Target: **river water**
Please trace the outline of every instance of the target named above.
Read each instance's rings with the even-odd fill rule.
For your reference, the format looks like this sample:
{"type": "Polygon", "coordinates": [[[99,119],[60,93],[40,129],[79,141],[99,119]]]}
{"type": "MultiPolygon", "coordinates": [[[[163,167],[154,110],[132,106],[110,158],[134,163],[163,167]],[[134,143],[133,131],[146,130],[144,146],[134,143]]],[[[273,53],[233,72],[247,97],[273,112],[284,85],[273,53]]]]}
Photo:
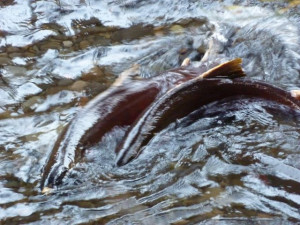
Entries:
{"type": "Polygon", "coordinates": [[[101,142],[87,150],[81,162],[68,172],[61,185],[49,195],[41,194],[39,187],[42,169],[59,134],[80,108],[96,95],[108,88],[121,72],[135,64],[141,65],[140,77],[150,77],[171,68],[178,67],[184,58],[190,57],[196,66],[206,52],[207,62],[219,62],[238,57],[243,58],[243,68],[249,77],[266,81],[288,90],[300,87],[300,12],[299,1],[190,1],[96,0],[5,0],[0,2],[0,215],[0,224],[189,224],[293,224],[300,221],[300,113],[274,103],[255,99],[232,98],[210,104],[171,124],[157,135],[144,150],[140,157],[123,167],[116,167],[114,150],[128,127],[117,127],[105,136],[101,142]]]}

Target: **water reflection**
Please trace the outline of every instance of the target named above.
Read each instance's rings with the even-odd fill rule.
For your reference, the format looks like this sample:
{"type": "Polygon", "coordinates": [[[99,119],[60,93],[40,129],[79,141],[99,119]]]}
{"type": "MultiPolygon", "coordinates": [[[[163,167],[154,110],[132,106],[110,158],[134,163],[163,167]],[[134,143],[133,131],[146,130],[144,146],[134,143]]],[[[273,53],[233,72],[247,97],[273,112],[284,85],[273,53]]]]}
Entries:
{"type": "MultiPolygon", "coordinates": [[[[225,217],[253,217],[266,219],[279,217],[299,219],[299,193],[298,188],[299,174],[299,166],[297,162],[290,161],[290,154],[299,158],[299,146],[293,144],[299,140],[299,112],[292,112],[284,106],[279,110],[277,104],[256,99],[231,99],[209,105],[170,125],[153,139],[138,159],[127,165],[120,168],[114,166],[115,157],[113,151],[120,137],[124,133],[124,129],[116,129],[105,137],[104,141],[97,146],[88,150],[84,161],[76,166],[67,176],[64,181],[64,185],[51,196],[43,197],[62,206],[62,211],[57,214],[63,218],[74,222],[85,221],[89,218],[100,222],[122,223],[126,221],[149,224],[153,223],[176,222],[186,221],[195,222],[210,218],[225,217]],[[70,218],[68,213],[76,213],[77,218],[70,218]],[[191,118],[194,122],[190,124],[191,118]]],[[[49,221],[52,216],[46,217],[42,220],[49,221]]]]}
{"type": "Polygon", "coordinates": [[[124,134],[126,127],[116,128],[97,145],[87,150],[85,158],[68,173],[62,186],[49,196],[41,195],[38,189],[41,170],[59,133],[73,117],[77,110],[95,95],[109,87],[120,72],[137,62],[141,67],[141,76],[148,77],[179,65],[185,57],[191,57],[195,66],[205,54],[208,63],[216,60],[221,62],[229,58],[242,57],[248,76],[274,83],[285,88],[299,87],[300,54],[299,41],[299,6],[293,1],[286,2],[258,1],[252,3],[229,1],[147,1],[131,0],[117,1],[75,0],[45,1],[6,0],[0,2],[0,133],[0,217],[3,224],[24,223],[80,223],[123,224],[128,223],[161,224],[170,223],[179,224],[196,223],[213,224],[268,223],[280,224],[299,221],[299,168],[299,114],[266,102],[249,100],[245,102],[238,99],[213,104],[171,124],[154,139],[138,159],[121,168],[114,167],[115,157],[113,150],[124,134]],[[242,107],[237,109],[233,106],[238,104],[242,107]]]}

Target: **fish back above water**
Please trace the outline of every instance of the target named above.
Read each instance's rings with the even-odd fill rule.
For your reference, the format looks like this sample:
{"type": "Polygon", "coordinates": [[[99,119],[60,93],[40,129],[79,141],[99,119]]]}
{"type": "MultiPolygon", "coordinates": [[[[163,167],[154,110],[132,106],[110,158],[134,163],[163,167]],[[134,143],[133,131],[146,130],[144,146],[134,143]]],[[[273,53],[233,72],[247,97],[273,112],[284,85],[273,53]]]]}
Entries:
{"type": "Polygon", "coordinates": [[[45,187],[51,188],[56,185],[60,184],[66,172],[71,168],[74,163],[78,162],[86,148],[101,141],[102,137],[115,126],[122,126],[131,125],[140,114],[158,97],[162,95],[175,86],[179,84],[195,77],[200,73],[206,71],[206,67],[196,68],[191,68],[187,66],[183,66],[169,71],[149,79],[133,79],[137,73],[136,67],[123,72],[110,88],[97,96],[87,104],[84,108],[80,110],[71,122],[65,128],[58,138],[52,150],[44,167],[41,182],[41,190],[45,187]]]}
{"type": "MultiPolygon", "coordinates": [[[[209,103],[233,96],[240,96],[255,97],[273,101],[300,110],[300,102],[289,93],[283,90],[263,82],[244,79],[223,79],[219,78],[203,79],[203,77],[209,77],[209,70],[208,72],[196,78],[186,82],[174,88],[167,93],[156,102],[150,106],[146,112],[139,118],[127,132],[125,137],[117,150],[118,155],[116,164],[119,166],[125,165],[140,154],[144,146],[148,144],[154,136],[157,133],[163,129],[172,122],[187,115],[200,107],[209,103]]],[[[223,72],[219,75],[222,77],[226,76],[226,73],[220,66],[215,68],[223,72]]],[[[216,76],[216,71],[213,70],[216,76]]]]}

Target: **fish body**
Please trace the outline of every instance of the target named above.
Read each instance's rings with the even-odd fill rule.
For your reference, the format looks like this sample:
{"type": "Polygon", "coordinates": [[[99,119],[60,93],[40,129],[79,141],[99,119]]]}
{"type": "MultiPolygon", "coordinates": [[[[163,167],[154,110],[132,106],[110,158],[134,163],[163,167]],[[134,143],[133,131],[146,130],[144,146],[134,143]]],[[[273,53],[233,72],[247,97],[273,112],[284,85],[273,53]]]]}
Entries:
{"type": "Polygon", "coordinates": [[[271,85],[262,82],[240,78],[236,79],[213,78],[209,79],[204,79],[212,76],[216,77],[220,76],[231,77],[239,76],[240,72],[237,67],[233,69],[231,74],[226,74],[226,70],[222,67],[227,64],[223,64],[197,77],[188,81],[172,89],[149,107],[145,112],[131,127],[127,132],[125,136],[117,150],[118,155],[116,164],[119,166],[125,165],[140,154],[143,148],[150,142],[154,135],[166,127],[170,123],[187,115],[202,106],[228,97],[237,96],[245,96],[256,97],[277,102],[284,105],[300,110],[300,101],[290,95],[290,93],[271,85]]]}
{"type": "Polygon", "coordinates": [[[60,184],[62,179],[67,171],[80,159],[85,149],[89,146],[98,143],[106,133],[116,126],[122,126],[131,125],[140,114],[156,99],[161,96],[174,86],[191,79],[195,77],[206,70],[206,67],[192,68],[188,66],[184,66],[179,68],[168,71],[162,74],[149,79],[132,79],[132,75],[137,73],[131,70],[123,72],[111,87],[91,100],[87,105],[78,112],[74,119],[70,122],[59,136],[47,161],[43,169],[40,188],[42,189],[45,187],[51,188],[56,185],[60,184]]]}

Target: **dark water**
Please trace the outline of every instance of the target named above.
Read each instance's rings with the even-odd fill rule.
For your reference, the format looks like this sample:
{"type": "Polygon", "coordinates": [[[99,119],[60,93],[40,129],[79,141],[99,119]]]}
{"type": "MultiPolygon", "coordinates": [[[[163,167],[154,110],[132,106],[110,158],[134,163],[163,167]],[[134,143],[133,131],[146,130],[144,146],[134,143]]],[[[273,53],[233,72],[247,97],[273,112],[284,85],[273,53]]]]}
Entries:
{"type": "Polygon", "coordinates": [[[196,66],[204,55],[208,63],[239,57],[244,58],[243,66],[248,76],[266,81],[286,89],[299,88],[300,54],[300,19],[298,1],[252,1],[150,1],[115,1],[77,0],[45,1],[6,0],[0,2],[0,183],[0,224],[80,224],[85,223],[106,224],[186,224],[190,223],[211,224],[292,224],[300,221],[300,163],[299,130],[300,114],[284,107],[257,99],[229,99],[211,104],[170,125],[158,134],[144,150],[142,156],[121,168],[114,167],[115,157],[113,150],[124,134],[126,127],[116,128],[106,136],[102,142],[86,151],[85,157],[66,176],[62,185],[50,195],[41,194],[39,188],[40,172],[58,135],[80,107],[97,94],[109,87],[119,73],[136,63],[141,66],[141,76],[148,77],[180,65],[184,57],[190,57],[196,66]]]}

